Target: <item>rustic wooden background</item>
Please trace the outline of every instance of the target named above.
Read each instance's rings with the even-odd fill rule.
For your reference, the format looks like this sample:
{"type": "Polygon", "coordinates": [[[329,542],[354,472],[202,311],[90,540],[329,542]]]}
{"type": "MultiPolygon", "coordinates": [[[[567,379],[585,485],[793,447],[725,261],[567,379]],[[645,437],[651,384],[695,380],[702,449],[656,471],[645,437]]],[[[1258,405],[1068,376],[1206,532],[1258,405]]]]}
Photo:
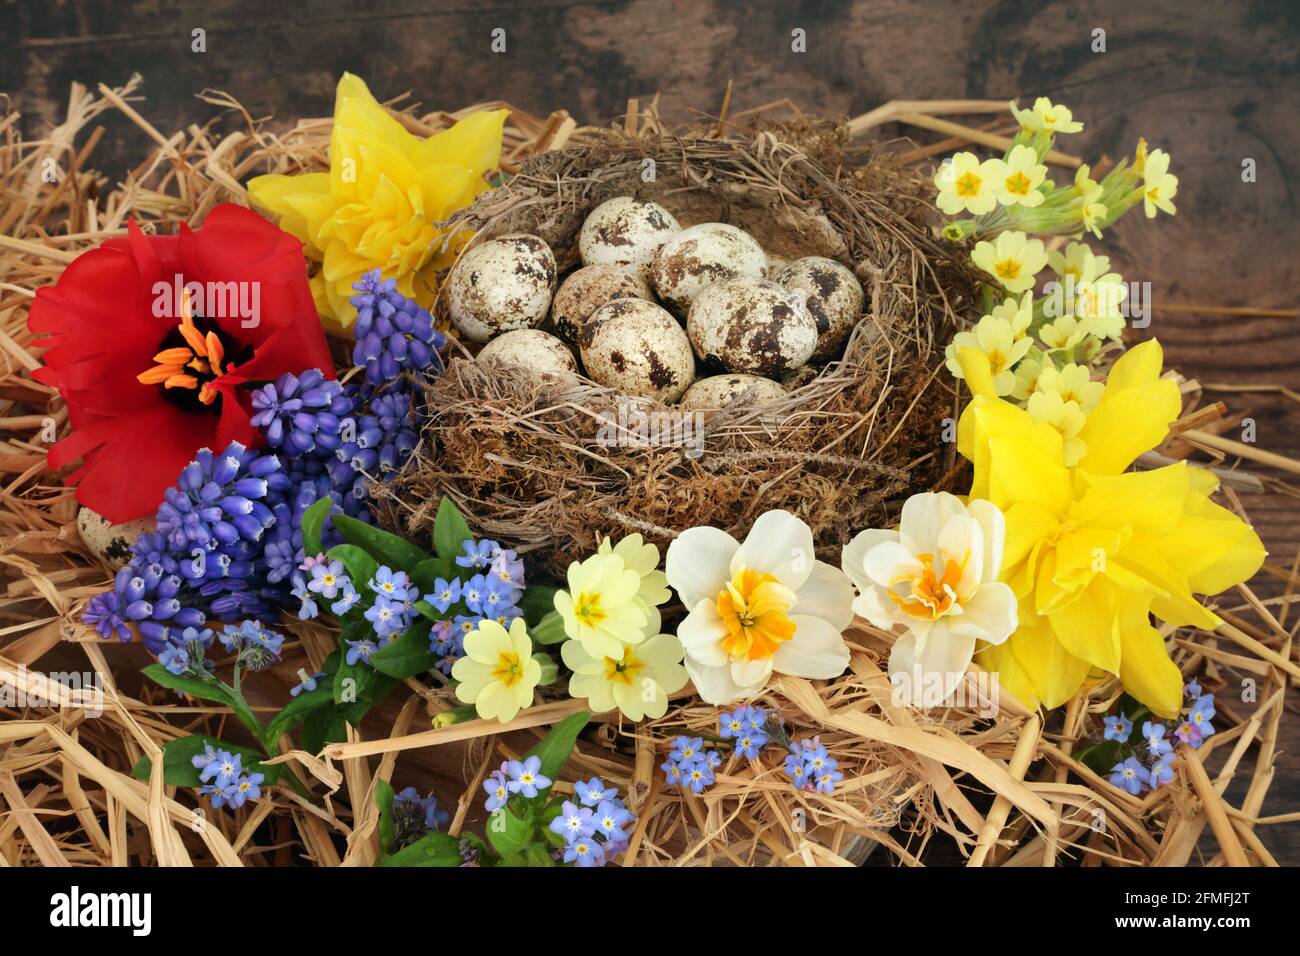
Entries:
{"type": "MultiPolygon", "coordinates": [[[[166,132],[210,114],[193,96],[205,87],[230,91],[256,116],[327,115],[340,71],[358,72],[382,99],[407,91],[428,107],[456,107],[499,97],[541,115],[563,107],[584,123],[602,123],[622,114],[629,97],[661,96],[662,111],[672,121],[717,112],[727,80],[735,80],[734,110],[789,96],[808,111],[855,116],[890,99],[1050,97],[1068,103],[1088,127],[1067,146],[1086,157],[1123,156],[1141,135],[1170,152],[1181,182],[1177,217],[1149,222],[1136,213],[1107,236],[1106,249],[1125,278],[1150,281],[1156,315],[1147,331],[1163,340],[1169,362],[1205,383],[1300,386],[1297,287],[1300,283],[1300,227],[1296,185],[1300,171],[1300,5],[1291,0],[1098,2],[991,0],[748,3],[723,0],[496,0],[266,3],[261,0],[219,0],[207,3],[92,0],[0,1],[0,92],[14,99],[33,138],[61,117],[70,82],[122,84],[135,71],[144,77],[142,113],[166,132]],[[1290,315],[1242,316],[1194,310],[1189,305],[1289,310],[1290,315]],[[806,31],[806,53],[790,49],[794,29],[806,31]],[[493,30],[505,30],[506,52],[491,52],[493,30]],[[205,31],[206,53],[191,50],[196,28],[205,31]],[[1245,160],[1254,160],[1255,182],[1242,181],[1245,160]],[[1092,50],[1097,29],[1105,30],[1105,53],[1092,50]]],[[[1217,395],[1255,419],[1259,446],[1300,460],[1300,407],[1286,396],[1261,392],[1217,395]]],[[[1246,502],[1275,562],[1289,566],[1300,546],[1300,501],[1272,492],[1246,502]]],[[[1300,805],[1300,720],[1288,719],[1286,743],[1266,813],[1291,812],[1300,805]]],[[[137,128],[112,119],[95,162],[118,177],[152,146],[137,128]]],[[[1300,865],[1300,826],[1268,827],[1263,838],[1281,862],[1300,865]]],[[[888,126],[881,135],[935,136],[888,126]]]]}

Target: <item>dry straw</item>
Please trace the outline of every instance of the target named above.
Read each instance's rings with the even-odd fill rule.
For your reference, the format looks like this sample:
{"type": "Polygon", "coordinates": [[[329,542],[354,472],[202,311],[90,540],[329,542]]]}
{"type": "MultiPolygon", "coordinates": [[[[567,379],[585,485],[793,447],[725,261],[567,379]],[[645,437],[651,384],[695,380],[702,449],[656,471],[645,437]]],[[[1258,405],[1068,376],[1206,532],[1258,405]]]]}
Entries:
{"type": "MultiPolygon", "coordinates": [[[[77,539],[74,496],[45,464],[48,430],[67,427],[62,403],[28,375],[40,362],[24,324],[32,290],[53,281],[72,258],[138,220],[146,230],[172,231],[181,219],[197,222],[220,201],[248,201],[241,184],[257,172],[324,169],[331,120],[303,120],[289,130],[244,119],[238,131],[219,136],[210,122],[165,134],[149,124],[134,81],[119,89],[72,89],[65,122],[37,140],[22,141],[16,111],[0,117],[0,573],[0,865],[369,865],[376,857],[374,786],[378,778],[435,790],[452,812],[452,832],[482,825],[480,782],[492,766],[527,749],[550,724],[579,708],[572,700],[539,703],[505,726],[476,720],[430,731],[428,717],[452,706],[446,690],[410,679],[347,741],[316,755],[290,750],[281,758],[311,797],[282,788],[237,812],[200,812],[194,793],[128,775],[135,761],[182,735],[203,731],[238,739],[238,727],[221,708],[178,698],[139,680],[142,647],[103,641],[77,621],[84,602],[111,580],[77,539]],[[126,115],[154,145],[146,158],[119,183],[109,183],[88,161],[103,132],[95,121],[110,109],[126,115]],[[103,694],[68,690],[54,672],[100,674],[103,694]],[[49,160],[61,172],[54,183],[41,176],[49,160]]],[[[1168,630],[1174,660],[1219,693],[1220,732],[1198,752],[1181,754],[1177,781],[1142,799],[1128,796],[1069,757],[1120,691],[1113,679],[1103,681],[1044,722],[1009,698],[978,701],[981,684],[971,674],[972,706],[920,712],[893,705],[883,665],[889,636],[859,624],[846,635],[854,652],[848,674],[819,686],[790,677],[776,680],[759,703],[778,709],[794,737],[819,734],[846,773],[835,796],[795,793],[771,764],[726,763],[716,785],[699,798],[666,790],[656,769],[671,734],[713,729],[716,712],[681,694],[663,720],[633,726],[606,714],[580,742],[564,778],[598,774],[627,792],[639,815],[626,865],[849,865],[876,843],[880,859],[911,866],[936,858],[982,865],[1273,864],[1261,832],[1298,814],[1265,815],[1289,685],[1300,679],[1290,608],[1297,574],[1292,566],[1265,565],[1279,593],[1263,600],[1247,586],[1218,599],[1225,624],[1215,633],[1168,630]],[[1243,676],[1257,682],[1257,701],[1236,703],[1243,676]]],[[[1188,412],[1159,456],[1198,459],[1230,472],[1238,456],[1294,473],[1296,462],[1276,461],[1222,437],[1235,420],[1217,402],[1198,410],[1200,386],[1184,381],[1188,412]]],[[[948,135],[939,145],[900,144],[907,160],[924,161],[937,151],[1004,135],[995,123],[978,130],[934,116],[995,111],[996,105],[950,102],[890,104],[849,124],[859,134],[884,121],[912,122],[948,135]]],[[[573,144],[608,149],[609,134],[579,128],[562,112],[543,120],[512,111],[504,167],[517,172],[526,156],[573,144]]],[[[316,623],[285,622],[292,638],[284,664],[254,683],[266,711],[281,705],[298,669],[319,666],[334,638],[316,623]]],[[[804,153],[826,162],[799,112],[784,102],[745,116],[714,117],[709,133],[729,137],[778,111],[795,118],[788,127],[768,127],[770,156],[804,153]]],[[[832,166],[822,174],[837,189],[898,188],[899,177],[873,164],[862,174],[832,166]]],[[[623,132],[639,139],[664,132],[655,110],[630,106],[623,132]]],[[[413,131],[432,134],[468,111],[419,115],[409,109],[394,112],[413,131]]],[[[1226,502],[1240,512],[1236,488],[1296,491],[1276,478],[1235,473],[1226,502]]],[[[465,366],[465,394],[523,401],[514,386],[489,386],[465,366]]],[[[851,370],[831,370],[809,395],[835,396],[851,370]]],[[[890,334],[894,355],[932,339],[890,334]]],[[[207,92],[205,103],[243,113],[229,96],[207,92]]],[[[876,372],[890,384],[905,366],[899,361],[876,372]]],[[[923,276],[895,288],[905,296],[928,285],[923,276]]],[[[877,430],[897,421],[890,410],[876,413],[877,430]]],[[[912,250],[927,245],[909,230],[912,250]]],[[[843,145],[833,130],[823,145],[843,145]]]]}

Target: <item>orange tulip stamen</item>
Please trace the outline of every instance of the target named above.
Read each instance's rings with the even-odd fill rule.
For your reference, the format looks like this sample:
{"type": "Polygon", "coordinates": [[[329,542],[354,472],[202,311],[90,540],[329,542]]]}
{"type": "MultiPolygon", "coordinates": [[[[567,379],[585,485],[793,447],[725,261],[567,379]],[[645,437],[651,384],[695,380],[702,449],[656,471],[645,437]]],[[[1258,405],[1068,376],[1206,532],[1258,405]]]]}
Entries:
{"type": "Polygon", "coordinates": [[[182,297],[180,319],[173,334],[168,336],[174,341],[173,335],[177,335],[186,345],[174,345],[162,349],[153,357],[156,365],[138,375],[136,380],[145,385],[161,385],[166,389],[197,390],[197,400],[204,405],[211,405],[220,393],[213,383],[228,371],[225,354],[226,346],[216,330],[200,330],[194,319],[189,292],[185,291],[182,297]]]}

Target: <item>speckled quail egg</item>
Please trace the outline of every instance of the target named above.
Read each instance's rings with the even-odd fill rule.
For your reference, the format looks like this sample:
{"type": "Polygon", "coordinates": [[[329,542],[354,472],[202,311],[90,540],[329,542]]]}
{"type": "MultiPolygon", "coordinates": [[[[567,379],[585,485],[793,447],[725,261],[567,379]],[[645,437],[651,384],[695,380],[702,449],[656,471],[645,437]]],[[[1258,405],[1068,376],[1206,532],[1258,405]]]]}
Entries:
{"type": "Polygon", "coordinates": [[[579,338],[582,361],[590,377],[601,384],[630,395],[649,397],[668,404],[679,398],[694,381],[695,365],[690,342],[685,331],[672,315],[655,303],[633,298],[615,300],[596,310],[584,323],[579,338]]]}
{"type": "Polygon", "coordinates": [[[696,299],[688,315],[687,332],[696,353],[708,367],[720,367],[730,372],[745,372],[767,376],[775,376],[805,364],[817,345],[817,323],[806,307],[804,293],[788,290],[771,281],[746,276],[715,283],[704,290],[696,299]]]}
{"type": "Polygon", "coordinates": [[[685,409],[700,410],[715,410],[724,408],[743,396],[745,405],[759,405],[784,397],[787,393],[780,384],[769,379],[758,376],[740,373],[730,373],[707,377],[696,381],[681,398],[680,406],[685,409]]]}
{"type": "Polygon", "coordinates": [[[816,360],[826,360],[837,357],[861,314],[865,296],[861,285],[851,270],[830,258],[811,256],[795,260],[777,276],[775,281],[785,289],[802,291],[807,294],[806,306],[816,321],[818,330],[818,342],[812,358],[816,360]]]}
{"type": "Polygon", "coordinates": [[[651,270],[651,279],[657,293],[672,309],[685,316],[696,298],[705,288],[717,282],[739,276],[763,278],[767,275],[767,256],[759,244],[749,235],[736,227],[721,223],[704,223],[684,229],[661,247],[651,270]]]}
{"type": "Polygon", "coordinates": [[[539,237],[523,234],[511,234],[482,242],[465,252],[452,270],[448,279],[447,300],[449,318],[459,331],[472,341],[483,342],[502,332],[537,326],[547,314],[556,282],[556,263],[550,247],[539,237]]]}
{"type": "Polygon", "coordinates": [[[537,374],[571,378],[578,374],[577,362],[569,348],[557,337],[538,329],[520,329],[502,334],[485,345],[478,355],[478,361],[494,361],[527,369],[537,374]]]}
{"type": "Polygon", "coordinates": [[[609,265],[590,265],[576,270],[561,283],[552,303],[551,320],[557,335],[567,342],[576,344],[581,323],[598,308],[616,299],[629,298],[653,299],[653,293],[644,279],[617,266],[609,265]]]}
{"type": "Polygon", "coordinates": [[[150,516],[115,524],[90,508],[80,507],[77,517],[77,528],[83,542],[105,565],[115,571],[127,565],[132,557],[130,549],[140,534],[153,532],[156,528],[155,517],[150,516]]]}
{"type": "Polygon", "coordinates": [[[614,265],[643,276],[647,276],[655,255],[664,242],[680,231],[680,224],[667,209],[657,203],[628,196],[620,196],[601,203],[586,218],[579,234],[579,252],[584,265],[614,265]]]}

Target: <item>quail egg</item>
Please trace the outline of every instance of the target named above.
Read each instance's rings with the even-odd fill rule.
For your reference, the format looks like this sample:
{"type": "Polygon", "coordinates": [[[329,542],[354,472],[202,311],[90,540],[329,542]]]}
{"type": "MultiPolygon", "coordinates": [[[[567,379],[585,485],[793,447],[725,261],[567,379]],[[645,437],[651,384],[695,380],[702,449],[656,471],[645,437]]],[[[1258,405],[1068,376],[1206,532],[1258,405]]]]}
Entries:
{"type": "Polygon", "coordinates": [[[808,310],[816,320],[818,331],[818,341],[813,356],[813,360],[827,360],[839,356],[845,342],[861,315],[865,296],[861,285],[852,271],[843,265],[829,258],[811,256],[795,260],[776,277],[776,283],[787,289],[806,293],[808,310]]]}
{"type": "Polygon", "coordinates": [[[663,244],[654,260],[651,277],[656,293],[674,310],[684,317],[696,297],[707,287],[717,282],[739,276],[762,278],[767,276],[767,256],[759,244],[741,229],[722,223],[703,223],[683,230],[663,244]]]}
{"type": "Polygon", "coordinates": [[[567,342],[576,344],[581,323],[598,308],[616,299],[631,298],[652,299],[653,293],[643,278],[614,265],[590,265],[576,270],[561,283],[552,303],[551,320],[557,335],[567,342]]]}
{"type": "Polygon", "coordinates": [[[697,297],[688,314],[687,331],[695,352],[708,367],[720,367],[730,372],[744,372],[767,376],[775,376],[805,364],[817,345],[817,324],[806,306],[804,293],[788,290],[768,280],[749,277],[738,277],[712,284],[697,297]]]}
{"type": "Polygon", "coordinates": [[[579,235],[579,252],[584,265],[613,265],[642,276],[648,275],[654,256],[664,242],[681,230],[680,224],[667,209],[657,203],[628,196],[620,196],[601,203],[586,218],[579,235]]]}
{"type": "Polygon", "coordinates": [[[128,564],[132,556],[130,549],[140,534],[153,532],[156,527],[155,519],[151,516],[114,524],[97,512],[87,507],[80,507],[77,517],[77,528],[83,542],[106,566],[116,571],[128,564]]]}
{"type": "Polygon", "coordinates": [[[545,331],[530,328],[507,332],[491,340],[478,354],[478,361],[494,361],[509,365],[521,367],[542,375],[572,378],[577,376],[578,370],[577,363],[570,349],[559,339],[545,331]]]}
{"type": "Polygon", "coordinates": [[[740,373],[711,376],[697,380],[682,397],[680,405],[683,409],[702,410],[722,409],[743,396],[746,405],[760,405],[786,396],[786,390],[777,382],[758,376],[740,373]]]}
{"type": "Polygon", "coordinates": [[[596,310],[584,323],[579,338],[582,360],[588,373],[596,382],[630,395],[652,398],[664,403],[676,401],[694,381],[695,365],[690,342],[685,331],[673,316],[656,304],[635,298],[615,300],[596,310]]]}
{"type": "Polygon", "coordinates": [[[549,308],[556,281],[556,263],[550,247],[540,237],[524,234],[511,234],[483,242],[471,248],[460,258],[448,278],[447,301],[449,318],[455,327],[470,340],[484,342],[503,332],[537,326],[544,318],[549,308]]]}

